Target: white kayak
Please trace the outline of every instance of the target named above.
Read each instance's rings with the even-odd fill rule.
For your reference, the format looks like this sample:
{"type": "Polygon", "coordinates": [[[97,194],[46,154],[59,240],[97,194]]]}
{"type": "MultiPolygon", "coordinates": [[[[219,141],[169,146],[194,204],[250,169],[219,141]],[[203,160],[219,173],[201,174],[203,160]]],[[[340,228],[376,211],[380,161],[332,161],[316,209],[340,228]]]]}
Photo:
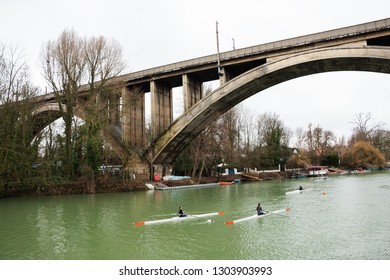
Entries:
{"type": "Polygon", "coordinates": [[[265,212],[265,214],[261,215],[257,215],[257,214],[250,216],[238,219],[225,222],[225,224],[229,225],[231,224],[235,224],[237,223],[246,221],[254,219],[261,218],[274,214],[282,213],[283,212],[287,212],[291,211],[291,208],[286,208],[282,209],[273,211],[265,212]]]}
{"type": "Polygon", "coordinates": [[[306,188],[308,189],[298,190],[290,191],[285,193],[286,195],[293,194],[301,193],[306,191],[310,191],[314,189],[312,188],[306,188]]]}
{"type": "Polygon", "coordinates": [[[189,215],[182,217],[177,216],[175,217],[164,219],[147,221],[143,221],[132,223],[136,226],[139,226],[155,224],[173,222],[178,222],[187,220],[192,219],[197,219],[197,218],[201,219],[206,218],[211,216],[222,215],[225,213],[221,211],[220,212],[216,212],[208,213],[203,214],[189,215]]]}

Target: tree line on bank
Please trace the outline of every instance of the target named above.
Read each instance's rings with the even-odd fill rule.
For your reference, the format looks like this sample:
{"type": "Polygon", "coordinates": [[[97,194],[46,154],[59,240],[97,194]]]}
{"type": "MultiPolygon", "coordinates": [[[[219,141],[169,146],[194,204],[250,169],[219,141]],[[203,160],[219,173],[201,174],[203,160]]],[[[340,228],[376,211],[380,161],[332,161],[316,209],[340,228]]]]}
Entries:
{"type": "MultiPolygon", "coordinates": [[[[0,189],[6,189],[14,183],[28,184],[37,180],[74,180],[81,177],[88,177],[87,192],[94,192],[99,169],[102,164],[126,164],[116,157],[111,147],[102,140],[102,134],[109,126],[110,117],[103,102],[110,93],[105,85],[124,70],[121,48],[117,42],[101,37],[82,38],[73,31],[66,30],[56,40],[45,42],[41,52],[41,60],[43,72],[49,89],[57,99],[60,111],[55,116],[63,119],[63,132],[59,133],[55,125],[51,124],[44,129],[37,127],[36,116],[33,111],[32,98],[42,94],[38,88],[32,85],[22,52],[15,48],[0,44],[0,159],[0,189]],[[83,121],[76,117],[75,108],[83,107],[83,121]],[[78,94],[82,84],[85,95],[78,94]]],[[[299,129],[294,132],[287,128],[275,113],[250,114],[239,105],[227,112],[200,134],[179,156],[173,164],[175,175],[189,175],[194,178],[215,173],[217,165],[221,163],[240,169],[246,168],[269,169],[279,165],[296,168],[314,165],[344,166],[351,168],[358,166],[383,166],[390,157],[390,131],[383,129],[383,124],[372,124],[372,115],[360,113],[356,115],[354,132],[350,139],[337,139],[332,131],[308,123],[307,130],[299,129]]],[[[154,139],[149,126],[147,130],[148,140],[144,148],[154,139]]],[[[45,119],[40,119],[40,123],[45,123],[45,119]]],[[[50,120],[53,116],[45,115],[50,120]]]]}
{"type": "Polygon", "coordinates": [[[309,123],[306,130],[300,128],[293,132],[283,124],[276,113],[264,113],[253,116],[239,105],[229,111],[197,137],[175,161],[174,170],[179,175],[189,175],[193,178],[199,177],[204,174],[209,175],[219,172],[215,167],[222,164],[227,168],[236,168],[241,171],[245,169],[272,170],[280,168],[295,169],[304,169],[314,165],[319,165],[353,170],[357,167],[368,168],[385,167],[390,157],[390,131],[383,129],[384,124],[372,124],[372,117],[370,113],[359,113],[355,116],[353,132],[349,139],[339,138],[330,130],[326,130],[319,125],[315,126],[309,123]]]}

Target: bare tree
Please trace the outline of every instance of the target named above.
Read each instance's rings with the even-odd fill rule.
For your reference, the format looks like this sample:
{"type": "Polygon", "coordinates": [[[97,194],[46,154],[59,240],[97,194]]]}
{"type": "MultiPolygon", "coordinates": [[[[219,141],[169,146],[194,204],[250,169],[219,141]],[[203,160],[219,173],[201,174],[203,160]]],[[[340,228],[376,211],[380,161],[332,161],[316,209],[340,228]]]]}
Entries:
{"type": "MultiPolygon", "coordinates": [[[[108,82],[119,74],[124,68],[121,49],[116,40],[108,41],[103,37],[81,38],[73,31],[64,31],[57,40],[46,43],[42,53],[42,60],[45,77],[58,101],[65,125],[65,141],[67,172],[68,176],[73,176],[77,170],[72,169],[73,160],[72,145],[74,141],[71,135],[77,135],[86,146],[83,150],[85,153],[81,159],[85,162],[86,171],[91,179],[91,186],[95,185],[93,172],[97,172],[97,168],[100,164],[102,149],[101,133],[108,123],[109,114],[108,112],[109,106],[114,107],[114,100],[118,100],[108,88],[108,82]],[[72,130],[72,123],[74,124],[74,111],[76,107],[83,109],[84,113],[85,129],[80,134],[72,130]],[[83,83],[87,83],[86,87],[81,88],[83,83]],[[82,89],[84,95],[80,95],[82,89]]],[[[119,108],[115,113],[119,116],[119,108]]],[[[74,130],[78,128],[73,125],[74,130]]],[[[116,105],[119,106],[119,100],[116,105]]]]}
{"type": "Polygon", "coordinates": [[[227,163],[235,165],[239,162],[238,157],[238,148],[240,139],[239,126],[239,111],[237,107],[234,107],[228,111],[220,117],[218,121],[217,121],[220,128],[220,136],[224,157],[227,163]]]}
{"type": "Polygon", "coordinates": [[[318,125],[317,127],[313,128],[311,123],[308,126],[308,130],[306,135],[306,139],[308,148],[309,155],[312,162],[320,163],[324,155],[330,150],[333,145],[335,141],[335,137],[333,131],[325,130],[318,125]]]}
{"type": "Polygon", "coordinates": [[[101,36],[99,37],[93,37],[89,39],[84,39],[82,42],[82,52],[86,62],[86,78],[90,87],[90,94],[96,94],[103,91],[107,83],[113,78],[120,74],[124,70],[125,66],[123,60],[121,47],[117,41],[113,40],[109,41],[101,36]]]}
{"type": "Polygon", "coordinates": [[[251,111],[243,107],[239,107],[239,120],[238,120],[240,128],[239,130],[241,142],[239,144],[239,149],[238,154],[240,161],[240,167],[242,168],[251,166],[249,163],[249,159],[250,159],[257,141],[256,124],[255,111],[251,111]]]}
{"type": "Polygon", "coordinates": [[[72,167],[73,162],[72,141],[72,124],[74,117],[74,111],[77,101],[77,94],[82,83],[86,63],[82,51],[82,42],[78,36],[74,31],[63,31],[57,40],[47,42],[44,46],[41,54],[44,76],[54,95],[56,96],[65,126],[65,158],[66,172],[69,177],[74,176],[75,172],[72,167]]]}
{"type": "Polygon", "coordinates": [[[383,125],[383,123],[378,123],[370,126],[369,124],[373,119],[371,113],[365,113],[367,114],[359,113],[355,115],[355,118],[353,122],[356,126],[353,129],[353,136],[351,140],[351,144],[352,146],[355,142],[362,141],[367,141],[373,144],[373,140],[375,132],[381,129],[383,125]]]}
{"type": "Polygon", "coordinates": [[[305,138],[306,137],[305,134],[304,130],[301,128],[297,128],[295,132],[296,138],[296,143],[295,145],[297,149],[301,149],[303,146],[305,138]]]}
{"type": "Polygon", "coordinates": [[[379,149],[385,156],[388,161],[390,158],[390,132],[389,130],[381,129],[377,129],[372,139],[373,145],[375,147],[379,149]]]}
{"type": "MultiPolygon", "coordinates": [[[[215,167],[216,162],[221,159],[222,139],[225,139],[220,135],[225,131],[220,127],[219,119],[211,124],[203,131],[191,142],[189,146],[190,156],[192,162],[191,173],[192,178],[197,178],[198,182],[200,182],[203,172],[207,166],[211,169],[215,167]]],[[[212,90],[209,88],[204,88],[204,96],[208,95],[212,90]]]]}
{"type": "Polygon", "coordinates": [[[103,130],[107,128],[112,114],[119,118],[119,104],[115,104],[119,98],[107,87],[107,83],[122,72],[124,68],[124,64],[122,60],[122,54],[120,46],[116,41],[109,42],[103,37],[93,37],[82,41],[82,54],[86,62],[85,75],[88,81],[88,98],[84,105],[86,113],[85,119],[86,133],[85,137],[86,147],[85,157],[86,163],[86,171],[90,180],[89,184],[90,192],[94,192],[95,184],[94,179],[102,160],[102,148],[103,144],[101,135],[103,130]]]}
{"type": "Polygon", "coordinates": [[[37,89],[32,87],[28,79],[28,70],[23,58],[22,52],[16,48],[6,46],[0,44],[0,145],[0,188],[3,184],[7,185],[11,181],[23,181],[31,175],[33,161],[37,155],[35,147],[31,145],[33,137],[33,119],[31,113],[32,109],[30,99],[37,94],[37,89]]]}

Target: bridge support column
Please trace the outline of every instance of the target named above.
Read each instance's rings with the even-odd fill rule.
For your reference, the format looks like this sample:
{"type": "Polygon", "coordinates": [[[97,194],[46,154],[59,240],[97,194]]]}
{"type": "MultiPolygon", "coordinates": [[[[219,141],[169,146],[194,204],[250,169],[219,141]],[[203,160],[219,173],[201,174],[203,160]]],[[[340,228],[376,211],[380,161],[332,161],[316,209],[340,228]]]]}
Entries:
{"type": "Polygon", "coordinates": [[[194,78],[187,74],[182,75],[183,90],[184,110],[185,111],[186,111],[194,105],[200,100],[202,99],[202,83],[194,78]]]}
{"type": "Polygon", "coordinates": [[[129,89],[125,86],[122,90],[122,121],[121,119],[122,127],[122,139],[125,144],[135,146],[143,146],[145,143],[145,97],[144,92],[136,88],[129,89]]]}
{"type": "Polygon", "coordinates": [[[164,176],[168,175],[172,175],[172,171],[173,169],[171,165],[163,165],[159,164],[157,165],[153,165],[153,175],[157,175],[162,178],[164,176]]]}
{"type": "Polygon", "coordinates": [[[220,84],[221,86],[231,80],[231,76],[229,72],[227,71],[225,67],[220,67],[220,72],[219,70],[220,76],[219,75],[220,84]]]}
{"type": "Polygon", "coordinates": [[[110,123],[115,125],[119,125],[120,121],[120,114],[119,110],[120,106],[120,96],[115,94],[108,100],[107,104],[109,112],[109,119],[110,123]]]}
{"type": "Polygon", "coordinates": [[[152,130],[154,136],[160,135],[173,121],[173,115],[172,92],[172,88],[169,87],[159,82],[151,81],[150,85],[151,97],[151,112],[152,130]]]}
{"type": "Polygon", "coordinates": [[[125,178],[129,179],[144,180],[149,180],[151,176],[150,173],[150,166],[148,162],[144,160],[143,160],[136,154],[132,154],[128,159],[128,160],[123,171],[124,171],[125,178]]]}

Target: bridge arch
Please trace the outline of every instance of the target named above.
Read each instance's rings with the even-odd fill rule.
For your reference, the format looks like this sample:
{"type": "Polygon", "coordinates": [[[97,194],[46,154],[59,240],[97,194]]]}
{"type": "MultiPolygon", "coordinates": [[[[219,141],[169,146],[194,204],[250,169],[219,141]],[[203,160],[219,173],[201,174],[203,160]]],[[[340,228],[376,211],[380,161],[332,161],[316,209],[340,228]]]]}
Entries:
{"type": "Polygon", "coordinates": [[[313,74],[337,71],[364,71],[390,74],[390,48],[379,46],[352,47],[340,46],[313,50],[272,60],[237,77],[223,85],[201,100],[180,117],[157,139],[152,143],[146,152],[146,156],[152,159],[153,164],[171,164],[184,148],[204,129],[224,113],[247,98],[275,85],[292,79],[313,74]]]}
{"type": "Polygon", "coordinates": [[[34,124],[33,137],[37,135],[46,127],[61,117],[62,115],[60,111],[59,104],[57,103],[49,103],[47,104],[43,104],[38,106],[32,111],[32,115],[34,120],[34,124]]]}
{"type": "MultiPolygon", "coordinates": [[[[32,116],[34,117],[35,121],[34,120],[35,125],[34,130],[34,137],[47,126],[52,123],[63,116],[62,115],[60,108],[60,104],[57,102],[50,102],[52,103],[48,103],[42,104],[36,107],[32,112],[32,116]]],[[[85,116],[84,112],[76,107],[75,110],[75,116],[83,120],[85,116]]],[[[66,108],[62,103],[62,108],[66,113],[66,108]]]]}
{"type": "MultiPolygon", "coordinates": [[[[60,109],[60,104],[57,102],[51,102],[38,106],[32,111],[32,115],[34,118],[34,128],[33,137],[34,137],[47,126],[63,116],[60,109]]],[[[115,153],[124,161],[127,160],[128,156],[132,151],[124,146],[121,140],[122,136],[122,133],[120,128],[114,125],[110,125],[110,126],[102,130],[102,137],[105,142],[110,144],[115,153]]],[[[74,109],[74,115],[79,118],[83,120],[85,119],[85,112],[80,108],[77,105],[74,109]]],[[[62,109],[66,112],[66,107],[62,104],[63,108],[62,109]]]]}

